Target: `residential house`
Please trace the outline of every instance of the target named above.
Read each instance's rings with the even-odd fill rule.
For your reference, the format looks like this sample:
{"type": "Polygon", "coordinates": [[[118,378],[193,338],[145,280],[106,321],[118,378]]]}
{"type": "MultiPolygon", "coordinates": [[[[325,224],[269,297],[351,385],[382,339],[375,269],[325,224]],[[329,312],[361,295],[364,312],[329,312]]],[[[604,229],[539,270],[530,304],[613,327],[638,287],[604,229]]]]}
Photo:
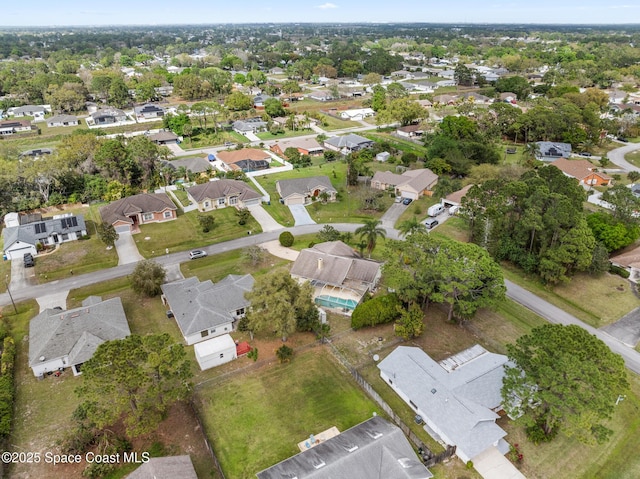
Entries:
{"type": "Polygon", "coordinates": [[[196,359],[202,371],[230,362],[238,357],[237,353],[236,344],[229,334],[225,334],[194,344],[194,351],[196,359]]]}
{"type": "Polygon", "coordinates": [[[378,364],[381,378],[426,422],[425,429],[436,441],[456,447],[456,455],[465,463],[473,460],[488,449],[496,448],[503,454],[509,451],[509,446],[504,439],[507,433],[496,424],[502,405],[501,391],[505,365],[509,359],[505,356],[488,352],[478,344],[464,351],[437,363],[421,349],[416,347],[399,346],[378,364]]]}
{"type": "Polygon", "coordinates": [[[206,158],[198,157],[191,157],[187,158],[182,158],[169,161],[165,160],[161,160],[161,165],[164,167],[168,167],[174,170],[177,170],[182,167],[187,171],[197,174],[206,172],[212,169],[212,165],[206,158]]]}
{"type": "Polygon", "coordinates": [[[69,310],[55,309],[46,309],[32,319],[29,326],[29,365],[37,378],[51,372],[71,367],[74,375],[80,375],[82,364],[91,358],[100,344],[108,341],[127,338],[131,333],[120,297],[103,300],[97,296],[89,296],[82,303],[81,307],[69,310]]]}
{"type": "Polygon", "coordinates": [[[174,87],[170,85],[167,86],[155,87],[154,90],[156,94],[161,96],[163,97],[167,97],[172,95],[174,87]]]}
{"type": "Polygon", "coordinates": [[[280,194],[282,203],[286,205],[303,205],[311,202],[314,198],[317,199],[325,192],[328,196],[328,201],[334,201],[336,198],[337,191],[333,186],[330,180],[327,176],[316,176],[312,177],[307,177],[276,181],[276,191],[280,194]]]}
{"type": "Polygon", "coordinates": [[[476,104],[487,104],[492,103],[493,100],[487,96],[474,92],[469,92],[461,95],[464,100],[470,101],[476,104]]]}
{"type": "Polygon", "coordinates": [[[232,130],[240,134],[252,133],[254,134],[259,132],[266,131],[267,127],[267,123],[263,121],[259,118],[251,118],[253,119],[240,120],[234,121],[232,125],[232,130]]]}
{"type": "Polygon", "coordinates": [[[499,97],[500,101],[510,103],[516,103],[518,98],[516,94],[512,92],[503,92],[499,94],[499,97]]]}
{"type": "Polygon", "coordinates": [[[287,140],[277,141],[270,146],[270,150],[282,157],[284,157],[284,152],[289,148],[296,148],[301,154],[313,156],[322,155],[324,151],[324,149],[315,138],[293,138],[287,140]]]}
{"type": "MultiPolygon", "coordinates": [[[[629,280],[636,283],[640,280],[640,245],[629,249],[624,250],[620,253],[610,258],[610,262],[614,265],[625,269],[630,273],[629,280]]],[[[629,346],[635,347],[635,340],[633,340],[631,345],[629,346]]]]}
{"type": "Polygon", "coordinates": [[[424,100],[415,100],[416,102],[417,103],[424,108],[429,108],[433,106],[432,102],[426,99],[422,99],[424,100]]]}
{"type": "Polygon", "coordinates": [[[189,455],[183,455],[181,456],[151,457],[134,471],[125,477],[128,479],[169,479],[173,478],[188,479],[198,479],[193,464],[189,455]]]}
{"type": "Polygon", "coordinates": [[[257,473],[257,479],[281,479],[285,478],[310,479],[332,478],[367,479],[427,479],[434,477],[417,456],[401,429],[379,416],[374,416],[368,420],[323,441],[304,450],[300,453],[257,473]]]}
{"type": "Polygon", "coordinates": [[[442,95],[437,95],[433,97],[433,104],[448,105],[453,105],[456,103],[457,97],[452,95],[444,94],[442,95]]]}
{"type": "Polygon", "coordinates": [[[162,145],[175,144],[179,143],[179,138],[176,134],[171,131],[160,131],[160,132],[153,134],[148,137],[150,141],[151,141],[158,145],[162,145]]]}
{"type": "Polygon", "coordinates": [[[414,200],[424,195],[431,196],[434,188],[438,180],[438,176],[429,169],[424,167],[424,169],[408,170],[400,175],[387,171],[377,171],[374,175],[371,181],[371,188],[381,190],[393,190],[397,196],[414,200]]]}
{"type": "Polygon", "coordinates": [[[29,120],[7,120],[3,121],[0,121],[0,135],[11,135],[16,133],[30,131],[35,129],[29,120]]]}
{"type": "Polygon", "coordinates": [[[270,154],[264,150],[252,148],[244,148],[239,150],[220,151],[215,154],[216,158],[225,164],[229,170],[232,170],[248,172],[269,169],[272,158],[270,154]]]}
{"type": "Polygon", "coordinates": [[[253,104],[254,108],[259,109],[264,109],[265,103],[268,99],[272,98],[271,96],[264,94],[260,94],[253,97],[253,104]]]}
{"type": "Polygon", "coordinates": [[[537,143],[539,150],[539,154],[538,158],[543,160],[547,160],[559,158],[563,157],[568,158],[571,154],[572,149],[571,144],[558,142],[538,141],[537,143]]]}
{"type": "Polygon", "coordinates": [[[630,95],[629,94],[625,92],[620,90],[615,89],[608,92],[609,102],[610,103],[615,104],[619,104],[623,103],[624,99],[628,97],[630,95]]]}
{"type": "Polygon", "coordinates": [[[10,108],[7,111],[8,115],[16,118],[25,117],[25,116],[34,118],[34,121],[42,121],[46,113],[51,112],[51,109],[49,105],[27,105],[23,106],[10,108]]]}
{"type": "Polygon", "coordinates": [[[37,254],[39,243],[43,246],[52,246],[79,239],[87,234],[85,222],[82,215],[75,215],[67,213],[43,219],[37,214],[30,223],[24,220],[30,218],[24,215],[20,217],[20,225],[4,228],[2,232],[3,240],[3,251],[5,259],[22,259],[25,253],[37,254]]]}
{"type": "Polygon", "coordinates": [[[282,68],[278,67],[274,67],[269,70],[270,75],[271,74],[276,75],[281,75],[285,73],[285,72],[282,68]]]}
{"type": "Polygon", "coordinates": [[[144,193],[123,198],[100,208],[100,214],[103,221],[114,226],[118,233],[135,233],[139,232],[139,225],[153,223],[171,221],[177,219],[177,207],[165,193],[144,193]]]}
{"type": "Polygon", "coordinates": [[[421,137],[424,133],[424,127],[419,124],[414,124],[400,127],[395,131],[398,136],[409,138],[416,138],[421,137]]]}
{"type": "Polygon", "coordinates": [[[119,122],[123,122],[129,120],[125,112],[119,109],[111,107],[105,107],[107,108],[100,109],[90,114],[90,119],[91,117],[93,125],[105,125],[114,124],[119,122]]]}
{"type": "Polygon", "coordinates": [[[462,202],[462,200],[466,195],[473,185],[470,184],[455,192],[451,193],[444,198],[441,199],[441,204],[446,208],[455,208],[454,212],[460,209],[462,202]]]}
{"type": "Polygon", "coordinates": [[[585,159],[577,160],[571,160],[563,158],[559,158],[550,164],[561,170],[566,176],[577,179],[581,185],[594,186],[608,186],[612,184],[613,178],[602,172],[598,172],[596,168],[592,163],[585,159]]]}
{"type": "Polygon", "coordinates": [[[366,118],[374,116],[375,112],[372,108],[363,108],[359,109],[352,109],[344,110],[340,112],[340,116],[342,119],[356,121],[361,121],[366,118]]]}
{"type": "Polygon", "coordinates": [[[334,99],[333,95],[330,91],[326,90],[313,90],[312,92],[307,95],[307,97],[314,100],[323,102],[332,100],[334,99]]]}
{"type": "Polygon", "coordinates": [[[146,104],[142,106],[138,106],[134,108],[134,113],[138,119],[149,119],[162,118],[165,114],[165,110],[163,107],[153,104],[146,104]]]}
{"type": "Polygon", "coordinates": [[[211,181],[188,188],[187,193],[190,200],[194,203],[198,205],[198,210],[204,212],[231,206],[238,208],[242,208],[254,205],[259,205],[262,200],[262,195],[257,192],[246,183],[238,180],[222,179],[211,181]]]}
{"type": "Polygon", "coordinates": [[[47,127],[51,128],[54,127],[58,127],[79,126],[79,120],[76,116],[64,114],[60,115],[56,115],[51,117],[46,120],[47,127]]]}
{"type": "Polygon", "coordinates": [[[355,134],[348,134],[343,136],[336,136],[328,138],[324,141],[324,145],[326,148],[346,154],[361,150],[373,146],[374,141],[355,134]]]}
{"type": "Polygon", "coordinates": [[[314,288],[314,302],[323,307],[353,310],[367,292],[375,288],[381,276],[381,263],[363,258],[349,246],[341,241],[318,243],[311,248],[303,249],[291,267],[291,276],[301,282],[310,281],[314,288]]]}
{"type": "Polygon", "coordinates": [[[200,282],[196,276],[162,285],[163,301],[170,309],[187,344],[190,345],[231,332],[234,328],[236,321],[244,317],[250,302],[245,298],[245,294],[253,289],[254,279],[251,275],[229,275],[218,283],[214,283],[210,280],[200,282]]]}

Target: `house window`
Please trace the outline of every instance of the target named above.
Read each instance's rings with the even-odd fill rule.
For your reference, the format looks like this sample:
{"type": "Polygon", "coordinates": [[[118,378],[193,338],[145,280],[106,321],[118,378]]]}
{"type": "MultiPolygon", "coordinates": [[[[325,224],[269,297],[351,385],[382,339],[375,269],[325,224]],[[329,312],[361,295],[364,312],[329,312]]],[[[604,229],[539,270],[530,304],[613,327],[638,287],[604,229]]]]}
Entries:
{"type": "Polygon", "coordinates": [[[230,198],[229,199],[229,205],[236,205],[238,202],[238,198],[236,197],[232,197],[230,198]]]}
{"type": "Polygon", "coordinates": [[[207,200],[204,204],[205,209],[206,208],[209,208],[210,206],[210,202],[208,201],[207,200]]]}
{"type": "Polygon", "coordinates": [[[224,205],[225,203],[225,198],[219,198],[218,201],[218,205],[224,205]]]}
{"type": "Polygon", "coordinates": [[[172,211],[165,211],[164,214],[164,218],[167,219],[172,218],[173,216],[173,215],[172,211]]]}
{"type": "Polygon", "coordinates": [[[143,213],[142,215],[143,221],[148,221],[153,220],[153,213],[143,213]]]}
{"type": "Polygon", "coordinates": [[[63,241],[68,241],[69,239],[69,234],[65,234],[67,233],[61,235],[62,242],[63,241]]]}
{"type": "Polygon", "coordinates": [[[245,313],[245,308],[241,308],[236,311],[236,315],[239,316],[244,315],[245,313]]]}
{"type": "Polygon", "coordinates": [[[205,331],[201,331],[201,337],[207,337],[209,335],[209,331],[207,330],[203,330],[205,331]]]}

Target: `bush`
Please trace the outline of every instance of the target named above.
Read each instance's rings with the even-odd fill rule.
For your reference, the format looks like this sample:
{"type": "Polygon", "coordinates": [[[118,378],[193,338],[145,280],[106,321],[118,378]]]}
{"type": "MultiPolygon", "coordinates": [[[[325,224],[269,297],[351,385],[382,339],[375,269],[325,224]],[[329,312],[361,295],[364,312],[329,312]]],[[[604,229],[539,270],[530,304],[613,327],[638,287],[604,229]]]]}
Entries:
{"type": "Polygon", "coordinates": [[[293,349],[286,345],[282,345],[281,347],[277,349],[276,354],[280,362],[281,363],[290,362],[291,359],[293,355],[293,349]]]}
{"type": "Polygon", "coordinates": [[[258,358],[258,348],[255,348],[254,346],[254,348],[250,350],[247,354],[247,358],[249,358],[256,362],[258,358]]]}
{"type": "Polygon", "coordinates": [[[280,234],[279,239],[280,244],[285,247],[290,247],[292,246],[294,242],[294,238],[293,234],[287,231],[285,231],[280,234]]]}
{"type": "Polygon", "coordinates": [[[387,294],[389,295],[379,296],[358,305],[353,312],[351,319],[351,327],[354,329],[359,329],[363,327],[393,322],[400,316],[399,309],[401,303],[396,294],[387,294]]]}
{"type": "Polygon", "coordinates": [[[609,268],[609,272],[613,274],[616,274],[626,279],[630,277],[630,272],[627,270],[621,267],[611,264],[609,268]]]}

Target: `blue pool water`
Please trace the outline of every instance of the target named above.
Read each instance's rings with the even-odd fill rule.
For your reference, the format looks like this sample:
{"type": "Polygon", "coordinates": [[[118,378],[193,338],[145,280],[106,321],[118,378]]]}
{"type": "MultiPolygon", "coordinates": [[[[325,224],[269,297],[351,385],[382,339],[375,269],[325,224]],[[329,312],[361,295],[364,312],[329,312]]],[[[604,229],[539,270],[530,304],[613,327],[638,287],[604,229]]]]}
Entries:
{"type": "Polygon", "coordinates": [[[328,295],[321,295],[315,298],[315,303],[321,306],[333,308],[347,308],[351,310],[355,309],[358,303],[355,300],[336,297],[328,295]]]}

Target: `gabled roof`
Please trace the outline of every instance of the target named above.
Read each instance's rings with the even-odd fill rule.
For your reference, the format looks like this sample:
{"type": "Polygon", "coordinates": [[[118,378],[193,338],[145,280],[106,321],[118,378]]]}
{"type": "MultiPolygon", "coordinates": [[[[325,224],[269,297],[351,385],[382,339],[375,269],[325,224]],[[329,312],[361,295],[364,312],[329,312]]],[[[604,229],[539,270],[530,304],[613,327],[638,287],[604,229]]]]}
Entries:
{"type": "Polygon", "coordinates": [[[78,233],[86,231],[86,227],[83,215],[73,216],[75,215],[65,216],[46,218],[38,221],[22,224],[19,226],[5,228],[2,233],[4,238],[4,248],[5,250],[18,241],[28,244],[34,245],[44,239],[49,237],[54,234],[63,235],[61,234],[78,233]]]}
{"type": "Polygon", "coordinates": [[[33,366],[41,361],[42,356],[47,360],[68,356],[71,364],[78,364],[92,357],[98,346],[106,341],[125,338],[131,334],[121,301],[119,297],[97,302],[91,297],[86,299],[81,307],[65,311],[47,309],[32,319],[30,323],[29,344],[29,365],[33,366]]]}
{"type": "Polygon", "coordinates": [[[387,171],[379,171],[375,173],[371,181],[376,182],[378,181],[382,183],[395,186],[397,188],[407,187],[412,189],[417,192],[421,192],[428,189],[438,180],[438,176],[429,169],[425,167],[424,169],[408,170],[400,175],[387,171]]]}
{"type": "Polygon", "coordinates": [[[621,253],[617,255],[610,258],[611,262],[624,267],[640,269],[640,246],[637,247],[621,253]]]}
{"type": "Polygon", "coordinates": [[[221,161],[228,164],[247,159],[254,160],[271,160],[271,155],[264,150],[252,148],[244,148],[239,150],[221,151],[218,152],[214,155],[221,161]]]}
{"type": "Polygon", "coordinates": [[[605,180],[611,180],[612,178],[604,173],[600,172],[594,172],[595,166],[587,160],[569,160],[564,158],[560,158],[552,162],[551,164],[559,169],[567,175],[582,181],[586,178],[593,176],[598,176],[605,180]]]}
{"type": "Polygon", "coordinates": [[[170,141],[174,141],[178,139],[180,137],[171,131],[162,131],[157,133],[156,133],[149,136],[149,139],[154,142],[170,141]]]}
{"type": "Polygon", "coordinates": [[[231,196],[237,196],[242,201],[263,197],[244,182],[238,180],[222,179],[220,180],[210,181],[206,183],[193,186],[187,190],[188,194],[198,203],[208,199],[212,200],[220,198],[225,198],[231,196]]]}
{"type": "Polygon", "coordinates": [[[379,276],[380,264],[374,261],[361,258],[352,248],[340,241],[320,243],[302,250],[291,268],[291,275],[312,281],[338,286],[348,286],[357,290],[366,290],[375,283],[379,276]]]}
{"type": "Polygon", "coordinates": [[[466,194],[473,185],[471,184],[470,184],[455,192],[451,193],[445,197],[445,200],[451,202],[456,203],[460,205],[462,200],[466,194]]]}
{"type": "Polygon", "coordinates": [[[400,429],[377,415],[376,416],[347,430],[338,435],[256,474],[258,479],[344,479],[429,479],[434,475],[420,462],[408,441],[400,429]]]}
{"type": "Polygon", "coordinates": [[[500,392],[504,375],[504,366],[508,360],[507,356],[491,353],[477,345],[438,363],[419,348],[399,346],[377,365],[380,371],[393,381],[394,386],[410,400],[418,406],[418,410],[437,426],[466,456],[472,458],[484,451],[507,434],[494,422],[499,416],[491,409],[497,409],[501,403],[500,392]]]}
{"type": "Polygon", "coordinates": [[[105,117],[126,117],[126,114],[122,110],[112,107],[106,107],[96,111],[90,115],[94,120],[105,117]]]}
{"type": "Polygon", "coordinates": [[[164,193],[144,193],[123,198],[115,201],[101,208],[100,213],[103,221],[111,224],[120,221],[133,224],[133,220],[129,217],[141,213],[158,213],[167,209],[174,210],[178,209],[168,196],[164,193]]]}
{"type": "Polygon", "coordinates": [[[198,173],[207,171],[212,169],[212,165],[207,159],[200,157],[193,157],[189,158],[183,158],[169,161],[161,160],[162,165],[177,169],[181,167],[185,167],[185,169],[194,173],[198,173]]]}
{"type": "Polygon", "coordinates": [[[198,479],[193,465],[189,455],[183,455],[179,456],[157,457],[150,458],[146,463],[141,465],[133,472],[126,477],[126,479],[171,479],[175,478],[184,479],[198,479]]]}
{"type": "Polygon", "coordinates": [[[283,140],[276,143],[283,152],[288,148],[298,148],[310,151],[321,151],[324,149],[318,142],[315,138],[291,138],[293,139],[283,140]]]}
{"type": "Polygon", "coordinates": [[[401,131],[406,133],[417,132],[422,132],[424,131],[424,127],[422,125],[418,124],[411,124],[413,125],[409,125],[403,126],[398,128],[398,131],[401,131]]]}
{"type": "Polygon", "coordinates": [[[366,147],[373,144],[373,141],[361,136],[354,134],[346,134],[348,135],[331,137],[326,139],[325,142],[337,148],[346,148],[350,149],[366,147]]]}
{"type": "Polygon", "coordinates": [[[267,123],[259,119],[249,119],[247,120],[238,120],[233,123],[233,128],[240,131],[252,131],[257,128],[263,128],[267,126],[267,123]]]}
{"type": "Polygon", "coordinates": [[[152,113],[163,112],[163,114],[165,110],[163,107],[153,104],[144,104],[146,105],[134,107],[134,110],[137,115],[142,115],[146,113],[152,113]]]}
{"type": "Polygon", "coordinates": [[[331,183],[330,179],[326,176],[316,176],[312,177],[298,178],[276,181],[277,189],[283,199],[295,194],[297,194],[305,196],[318,187],[322,188],[326,191],[336,193],[338,192],[331,183]]]}
{"type": "Polygon", "coordinates": [[[193,277],[162,285],[162,290],[169,304],[180,329],[185,337],[216,326],[232,322],[235,317],[231,315],[237,310],[248,307],[250,302],[244,298],[244,294],[253,288],[254,278],[250,275],[230,275],[216,284],[209,280],[201,282],[195,277],[193,277]]]}
{"type": "Polygon", "coordinates": [[[62,115],[58,115],[47,118],[46,122],[49,123],[63,123],[76,122],[79,120],[76,116],[64,114],[60,114],[62,115]]]}
{"type": "Polygon", "coordinates": [[[536,143],[539,148],[541,156],[560,157],[566,157],[570,156],[572,148],[571,144],[559,142],[538,141],[536,143]]]}

